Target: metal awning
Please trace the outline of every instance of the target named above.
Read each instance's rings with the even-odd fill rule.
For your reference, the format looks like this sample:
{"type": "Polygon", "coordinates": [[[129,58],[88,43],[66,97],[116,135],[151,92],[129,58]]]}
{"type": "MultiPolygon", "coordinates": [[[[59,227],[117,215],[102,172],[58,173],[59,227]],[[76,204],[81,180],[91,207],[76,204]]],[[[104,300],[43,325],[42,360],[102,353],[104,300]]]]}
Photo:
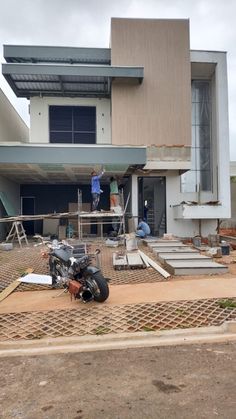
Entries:
{"type": "Polygon", "coordinates": [[[115,174],[122,177],[131,167],[142,167],[146,162],[146,147],[140,147],[93,146],[55,145],[34,145],[26,144],[24,145],[0,145],[0,175],[12,181],[22,184],[30,183],[39,184],[70,184],[74,183],[89,184],[92,170],[100,170],[103,165],[106,171],[105,179],[108,179],[115,174]]]}
{"type": "Polygon", "coordinates": [[[110,48],[87,48],[69,47],[47,46],[30,46],[8,45],[4,45],[4,57],[7,63],[38,63],[42,62],[53,63],[65,63],[72,64],[76,63],[99,64],[105,64],[109,65],[111,62],[111,52],[110,48]]]}
{"type": "Polygon", "coordinates": [[[111,85],[114,80],[121,83],[127,83],[138,84],[142,82],[144,74],[144,67],[122,66],[110,66],[110,50],[106,49],[51,47],[30,47],[4,46],[4,57],[8,63],[2,65],[2,72],[8,82],[15,93],[18,97],[47,96],[78,96],[101,97],[110,97],[111,85]]]}

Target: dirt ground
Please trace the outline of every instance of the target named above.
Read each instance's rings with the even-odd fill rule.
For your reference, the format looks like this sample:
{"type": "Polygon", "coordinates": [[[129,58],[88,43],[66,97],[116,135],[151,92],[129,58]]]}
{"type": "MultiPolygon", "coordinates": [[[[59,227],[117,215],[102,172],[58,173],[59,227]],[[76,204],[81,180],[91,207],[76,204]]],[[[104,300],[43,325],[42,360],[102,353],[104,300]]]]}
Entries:
{"type": "MultiPolygon", "coordinates": [[[[230,255],[226,255],[220,258],[216,258],[215,261],[227,265],[229,270],[227,274],[219,275],[176,276],[172,276],[166,280],[157,272],[152,268],[121,271],[114,271],[112,264],[112,254],[115,249],[107,248],[102,242],[98,241],[93,243],[92,248],[101,248],[101,263],[104,276],[109,277],[110,297],[106,304],[130,304],[143,302],[209,298],[230,297],[236,297],[234,282],[230,285],[230,281],[228,283],[231,288],[229,292],[224,287],[224,280],[227,287],[227,279],[232,281],[236,276],[236,250],[231,250],[230,255]],[[212,289],[218,291],[218,293],[211,295],[212,289]],[[178,290],[173,284],[178,281],[178,290]]],[[[0,313],[49,310],[50,309],[67,309],[74,308],[80,303],[77,301],[72,301],[67,293],[55,298],[61,290],[53,290],[48,286],[42,286],[27,284],[21,284],[12,294],[0,303],[0,313]]],[[[15,246],[14,250],[8,252],[0,251],[0,290],[2,290],[21,274],[27,267],[33,267],[35,273],[40,273],[44,274],[48,273],[47,260],[42,258],[43,247],[34,247],[32,242],[30,246],[21,249],[15,246]]],[[[152,259],[156,261],[154,254],[149,250],[147,246],[143,246],[142,250],[146,252],[152,259]]]]}
{"type": "Polygon", "coordinates": [[[0,419],[66,419],[145,419],[190,419],[212,419],[217,417],[223,419],[234,419],[236,408],[236,385],[235,381],[236,369],[236,343],[212,344],[170,347],[146,348],[97,352],[25,357],[4,358],[0,359],[1,389],[0,393],[0,419]]]}

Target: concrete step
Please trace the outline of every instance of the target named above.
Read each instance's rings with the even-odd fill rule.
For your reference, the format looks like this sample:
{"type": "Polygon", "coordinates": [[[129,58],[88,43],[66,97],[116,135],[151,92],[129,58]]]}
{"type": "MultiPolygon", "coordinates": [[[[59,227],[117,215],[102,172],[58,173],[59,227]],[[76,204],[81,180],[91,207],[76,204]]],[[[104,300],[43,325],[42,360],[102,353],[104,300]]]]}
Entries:
{"type": "Polygon", "coordinates": [[[202,255],[198,253],[189,252],[191,253],[180,253],[176,254],[170,253],[161,253],[158,255],[158,259],[161,263],[165,263],[167,261],[178,261],[176,260],[183,261],[190,261],[199,260],[206,261],[210,261],[213,259],[209,256],[202,255]]]}
{"type": "Polygon", "coordinates": [[[211,261],[204,261],[204,262],[200,260],[190,261],[173,261],[167,260],[165,266],[166,264],[166,269],[173,275],[194,275],[217,274],[222,274],[227,272],[228,271],[228,267],[218,263],[211,261]]]}
{"type": "Polygon", "coordinates": [[[171,240],[164,239],[160,239],[153,237],[150,237],[143,239],[143,243],[147,245],[150,243],[170,243],[168,242],[173,243],[180,242],[180,240],[178,239],[169,239],[171,240]]]}
{"type": "Polygon", "coordinates": [[[177,254],[182,253],[192,253],[199,254],[199,251],[190,247],[186,246],[186,247],[181,246],[173,247],[167,246],[164,246],[160,247],[153,247],[152,250],[157,256],[160,253],[173,253],[177,254]]]}
{"type": "Polygon", "coordinates": [[[148,243],[148,247],[152,249],[152,248],[159,247],[166,247],[170,248],[174,247],[172,248],[179,247],[188,247],[188,246],[179,241],[174,243],[170,242],[154,242],[148,243]]]}

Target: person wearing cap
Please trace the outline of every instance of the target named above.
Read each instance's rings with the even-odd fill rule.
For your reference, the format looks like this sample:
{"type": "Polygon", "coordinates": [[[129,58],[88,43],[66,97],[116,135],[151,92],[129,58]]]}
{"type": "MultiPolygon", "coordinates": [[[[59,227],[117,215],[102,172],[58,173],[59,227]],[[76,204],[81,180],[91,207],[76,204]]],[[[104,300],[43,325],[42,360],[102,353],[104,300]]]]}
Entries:
{"type": "Polygon", "coordinates": [[[99,204],[101,191],[100,186],[100,179],[104,173],[104,170],[102,170],[99,174],[95,171],[93,170],[91,173],[91,185],[92,203],[92,212],[97,211],[98,205],[99,204]]]}

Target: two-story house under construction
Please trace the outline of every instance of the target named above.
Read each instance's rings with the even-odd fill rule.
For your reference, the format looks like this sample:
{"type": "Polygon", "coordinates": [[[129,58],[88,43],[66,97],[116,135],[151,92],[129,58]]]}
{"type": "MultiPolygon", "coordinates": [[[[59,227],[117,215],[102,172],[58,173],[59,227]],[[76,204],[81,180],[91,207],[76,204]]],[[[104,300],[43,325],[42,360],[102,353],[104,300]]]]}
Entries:
{"type": "MultiPolygon", "coordinates": [[[[5,191],[13,185],[18,197],[18,212],[41,214],[68,210],[68,203],[76,202],[78,188],[82,190],[83,202],[90,203],[90,172],[105,166],[106,172],[102,179],[101,208],[109,208],[109,179],[111,175],[119,176],[126,198],[130,192],[128,211],[136,219],[143,214],[145,204],[148,208],[147,215],[153,234],[160,235],[166,231],[185,238],[200,234],[204,236],[215,232],[218,220],[230,218],[230,190],[227,73],[225,52],[189,50],[189,20],[127,19],[114,18],[111,22],[110,48],[84,48],[4,45],[4,57],[6,61],[2,66],[2,73],[17,96],[29,99],[30,125],[30,138],[25,143],[18,135],[13,142],[3,137],[0,144],[0,172],[1,184],[5,184],[5,191]]],[[[40,231],[40,223],[35,221],[34,230],[40,231]]]]}

